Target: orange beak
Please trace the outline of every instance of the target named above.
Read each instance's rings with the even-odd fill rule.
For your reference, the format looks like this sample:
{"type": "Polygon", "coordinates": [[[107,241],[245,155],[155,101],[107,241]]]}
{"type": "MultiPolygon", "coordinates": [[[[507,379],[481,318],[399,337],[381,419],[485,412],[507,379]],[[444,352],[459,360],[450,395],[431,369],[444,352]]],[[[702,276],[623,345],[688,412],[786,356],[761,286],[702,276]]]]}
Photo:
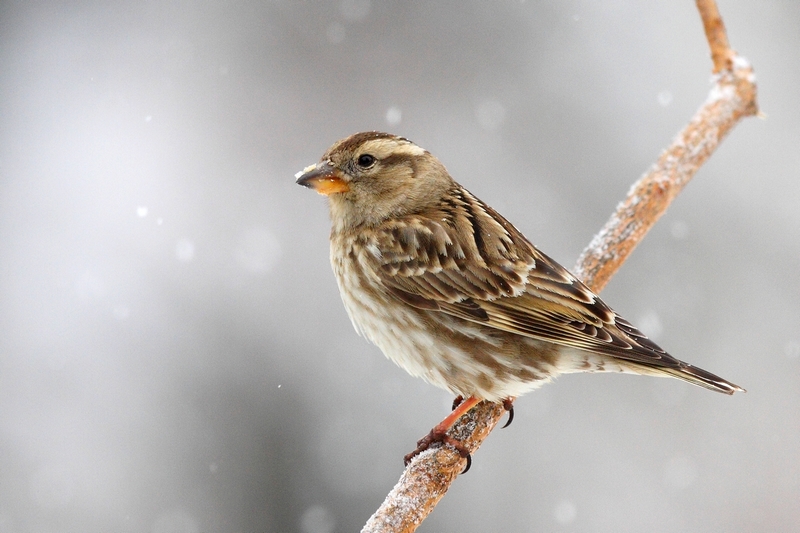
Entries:
{"type": "Polygon", "coordinates": [[[349,191],[349,186],[341,177],[340,172],[327,162],[325,162],[307,167],[296,174],[297,184],[310,188],[323,195],[327,195],[349,191]]]}

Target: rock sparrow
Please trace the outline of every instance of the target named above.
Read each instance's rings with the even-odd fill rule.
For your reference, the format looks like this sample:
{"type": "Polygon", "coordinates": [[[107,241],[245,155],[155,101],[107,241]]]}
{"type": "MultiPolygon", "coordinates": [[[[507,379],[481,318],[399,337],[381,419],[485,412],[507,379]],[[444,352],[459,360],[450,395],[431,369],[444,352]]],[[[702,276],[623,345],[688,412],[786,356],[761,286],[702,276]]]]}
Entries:
{"type": "Polygon", "coordinates": [[[481,400],[502,401],[509,407],[514,398],[538,387],[560,374],[579,372],[618,372],[673,377],[728,395],[743,389],[724,379],[672,357],[614,311],[566,269],[537,249],[505,218],[453,180],[439,159],[405,138],[378,132],[362,132],[339,141],[327,150],[319,162],[296,174],[297,183],[328,197],[332,223],[330,259],[344,305],[357,332],[376,344],[386,356],[410,373],[466,399],[406,457],[406,461],[437,440],[453,445],[464,457],[467,451],[445,433],[456,419],[481,400]]]}

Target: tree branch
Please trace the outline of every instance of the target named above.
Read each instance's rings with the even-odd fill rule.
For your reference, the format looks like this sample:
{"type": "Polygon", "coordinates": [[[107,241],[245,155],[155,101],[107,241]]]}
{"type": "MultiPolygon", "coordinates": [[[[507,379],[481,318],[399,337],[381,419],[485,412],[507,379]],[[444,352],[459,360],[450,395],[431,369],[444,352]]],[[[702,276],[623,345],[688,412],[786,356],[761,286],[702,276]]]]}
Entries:
{"type": "MultiPolygon", "coordinates": [[[[705,103],[648,172],[631,187],[626,198],[580,256],[572,272],[595,292],[600,292],[633,250],[727,134],[743,117],[757,114],[755,77],[751,66],[730,48],[722,21],[714,0],[696,0],[711,52],[715,82],[705,103]]],[[[426,451],[412,461],[384,502],[362,529],[362,533],[412,533],[432,510],[464,467],[465,461],[449,446],[426,451]]],[[[449,434],[463,443],[471,453],[475,452],[505,413],[502,405],[484,401],[467,413],[454,425],[449,434]]]]}
{"type": "Polygon", "coordinates": [[[711,50],[712,60],[714,66],[713,71],[715,74],[725,70],[732,70],[732,60],[736,53],[730,47],[724,26],[716,4],[715,0],[695,0],[703,23],[706,36],[711,50]]]}
{"type": "Polygon", "coordinates": [[[597,293],[602,289],[654,224],[664,213],[671,202],[691,179],[735,124],[743,117],[757,114],[755,77],[752,68],[745,59],[740,57],[730,48],[720,49],[723,44],[727,47],[727,38],[714,0],[696,0],[704,23],[715,66],[715,82],[705,103],[648,172],[631,187],[626,198],[580,256],[573,273],[597,293]],[[720,65],[728,65],[722,70],[717,71],[720,65]]]}

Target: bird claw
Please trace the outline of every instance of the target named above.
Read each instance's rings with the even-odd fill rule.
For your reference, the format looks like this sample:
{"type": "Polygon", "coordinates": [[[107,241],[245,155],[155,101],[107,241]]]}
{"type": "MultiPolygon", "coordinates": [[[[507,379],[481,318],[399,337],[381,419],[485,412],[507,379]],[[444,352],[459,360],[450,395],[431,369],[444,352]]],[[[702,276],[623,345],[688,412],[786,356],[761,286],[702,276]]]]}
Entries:
{"type": "Polygon", "coordinates": [[[453,401],[451,410],[455,410],[464,400],[464,398],[462,395],[458,395],[453,401]]]}
{"type": "Polygon", "coordinates": [[[429,434],[424,437],[417,442],[417,448],[410,453],[404,456],[404,463],[407,467],[412,459],[424,451],[428,449],[435,443],[440,443],[443,445],[448,445],[454,449],[461,457],[466,459],[467,463],[461,474],[465,473],[470,469],[472,462],[470,453],[464,445],[464,444],[450,436],[444,431],[440,430],[436,427],[431,430],[429,434]]]}
{"type": "Polygon", "coordinates": [[[512,422],[514,418],[514,410],[513,403],[514,399],[510,398],[505,398],[502,403],[503,407],[509,414],[508,421],[500,428],[503,429],[509,426],[512,422]]]}

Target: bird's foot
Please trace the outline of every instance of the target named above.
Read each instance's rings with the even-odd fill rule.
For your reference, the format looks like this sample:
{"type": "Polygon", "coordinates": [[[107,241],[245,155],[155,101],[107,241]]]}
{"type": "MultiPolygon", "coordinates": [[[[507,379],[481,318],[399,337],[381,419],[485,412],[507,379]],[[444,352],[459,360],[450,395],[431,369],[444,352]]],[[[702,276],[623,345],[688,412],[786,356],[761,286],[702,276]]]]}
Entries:
{"type": "Polygon", "coordinates": [[[467,459],[466,467],[461,473],[466,473],[469,469],[471,465],[471,456],[469,451],[463,443],[447,434],[449,430],[459,418],[473,407],[481,401],[477,398],[471,397],[465,400],[460,396],[454,401],[452,413],[430,431],[430,433],[418,441],[416,449],[404,457],[404,462],[407,467],[412,459],[424,451],[430,448],[433,444],[438,443],[452,447],[461,457],[467,459]]]}
{"type": "Polygon", "coordinates": [[[444,429],[440,423],[432,429],[429,434],[424,437],[417,442],[417,448],[410,453],[404,456],[404,462],[407,467],[412,459],[424,451],[430,448],[433,444],[438,443],[452,447],[462,458],[466,458],[467,463],[464,469],[461,473],[465,473],[471,468],[471,455],[468,449],[461,442],[447,434],[448,427],[444,429]]]}

